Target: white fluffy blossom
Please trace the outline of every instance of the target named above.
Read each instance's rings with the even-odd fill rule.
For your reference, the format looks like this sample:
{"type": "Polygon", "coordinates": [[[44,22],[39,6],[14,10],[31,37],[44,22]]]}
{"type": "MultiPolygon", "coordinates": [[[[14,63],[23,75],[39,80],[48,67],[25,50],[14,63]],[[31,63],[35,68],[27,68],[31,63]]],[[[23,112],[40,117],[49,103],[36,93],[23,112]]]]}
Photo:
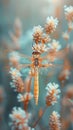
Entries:
{"type": "Polygon", "coordinates": [[[33,39],[35,42],[36,43],[41,42],[43,32],[43,28],[39,25],[37,27],[36,25],[33,29],[33,39]]]}
{"type": "Polygon", "coordinates": [[[61,128],[60,115],[55,111],[54,110],[50,116],[49,124],[50,128],[50,130],[61,130],[61,128]]]}
{"type": "Polygon", "coordinates": [[[53,49],[57,51],[61,49],[61,44],[60,46],[59,41],[57,41],[54,39],[53,38],[52,43],[48,44],[48,47],[51,49],[53,49]]]}
{"type": "Polygon", "coordinates": [[[18,72],[20,71],[15,68],[10,68],[9,74],[10,73],[11,74],[12,82],[10,82],[11,87],[14,88],[14,91],[21,92],[25,91],[24,90],[24,83],[21,77],[22,76],[20,72],[18,72]]]}
{"type": "Polygon", "coordinates": [[[28,100],[30,100],[34,97],[33,96],[31,92],[29,93],[26,92],[25,94],[18,94],[17,98],[19,102],[26,101],[28,97],[28,100]]]}
{"type": "Polygon", "coordinates": [[[68,8],[65,4],[64,8],[66,19],[69,21],[73,21],[73,6],[69,6],[68,8]]]}
{"type": "Polygon", "coordinates": [[[48,51],[48,47],[44,44],[36,44],[31,48],[35,51],[37,51],[41,53],[43,52],[47,52],[48,51]]]}
{"type": "Polygon", "coordinates": [[[69,36],[68,32],[63,32],[62,37],[66,40],[70,39],[69,38],[69,36]]]}
{"type": "Polygon", "coordinates": [[[28,119],[30,118],[30,114],[27,113],[19,107],[18,108],[14,107],[11,114],[9,116],[11,119],[11,123],[9,124],[13,127],[11,128],[18,128],[18,130],[22,130],[23,128],[23,130],[27,128],[27,130],[30,130],[30,127],[28,125],[28,119]]]}
{"type": "Polygon", "coordinates": [[[58,24],[58,19],[56,18],[54,18],[51,16],[52,17],[48,17],[46,21],[45,28],[46,33],[49,34],[55,31],[56,28],[58,24]]]}
{"type": "Polygon", "coordinates": [[[46,99],[46,103],[49,107],[49,105],[53,105],[58,102],[57,101],[57,99],[61,96],[57,95],[60,94],[61,91],[60,90],[58,87],[59,87],[59,85],[54,83],[48,83],[46,88],[47,92],[46,99]]]}
{"type": "Polygon", "coordinates": [[[18,77],[21,77],[21,73],[19,72],[20,71],[15,68],[10,68],[9,74],[10,72],[12,79],[14,79],[18,77]]]}

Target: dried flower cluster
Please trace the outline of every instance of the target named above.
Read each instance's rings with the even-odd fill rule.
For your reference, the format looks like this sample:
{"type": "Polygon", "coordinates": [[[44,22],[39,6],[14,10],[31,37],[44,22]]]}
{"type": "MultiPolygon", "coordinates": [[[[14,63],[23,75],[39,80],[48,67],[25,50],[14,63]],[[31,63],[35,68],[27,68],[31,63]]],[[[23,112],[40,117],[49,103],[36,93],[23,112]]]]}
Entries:
{"type": "Polygon", "coordinates": [[[63,33],[62,37],[66,40],[69,40],[69,36],[68,32],[63,32],[63,33]]]}
{"type": "Polygon", "coordinates": [[[20,102],[25,101],[23,102],[27,101],[27,102],[31,100],[33,96],[31,92],[30,93],[26,92],[25,94],[21,94],[19,93],[17,97],[18,101],[20,102]]]}
{"type": "Polygon", "coordinates": [[[48,17],[46,21],[45,28],[46,33],[49,34],[55,31],[56,28],[58,24],[58,22],[57,18],[53,18],[52,16],[50,17],[48,17]]]}
{"type": "Polygon", "coordinates": [[[58,90],[59,85],[54,83],[48,83],[46,88],[47,92],[46,99],[46,104],[47,106],[54,105],[56,102],[57,104],[57,98],[58,100],[59,96],[58,94],[61,92],[59,88],[58,90]]]}
{"type": "Polygon", "coordinates": [[[30,114],[26,113],[24,110],[19,107],[18,108],[14,107],[12,111],[12,115],[11,113],[9,116],[11,120],[11,123],[10,124],[14,130],[17,130],[15,129],[20,130],[31,130],[29,126],[28,125],[28,121],[30,117],[30,114]]]}
{"type": "Polygon", "coordinates": [[[14,51],[10,53],[9,54],[8,56],[10,64],[11,65],[14,67],[16,67],[19,63],[20,57],[18,52],[14,51]]]}
{"type": "Polygon", "coordinates": [[[57,112],[53,111],[53,112],[50,116],[49,122],[50,130],[61,130],[61,127],[60,116],[57,112]]]}
{"type": "Polygon", "coordinates": [[[33,30],[33,39],[36,43],[41,42],[42,37],[43,33],[43,28],[39,25],[40,26],[35,26],[33,30]]]}
{"type": "Polygon", "coordinates": [[[47,52],[48,50],[48,46],[47,48],[45,44],[41,45],[43,44],[36,44],[34,45],[33,45],[32,49],[38,51],[39,53],[43,53],[44,51],[47,52]]]}
{"type": "Polygon", "coordinates": [[[64,6],[65,14],[67,20],[71,22],[73,21],[73,6],[68,6],[70,7],[64,6]]]}
{"type": "Polygon", "coordinates": [[[68,27],[69,31],[72,31],[73,29],[73,6],[64,6],[65,16],[68,21],[68,27]]]}
{"type": "Polygon", "coordinates": [[[10,82],[11,87],[15,88],[15,91],[19,92],[23,92],[24,90],[24,85],[23,81],[21,77],[21,73],[19,72],[20,71],[14,68],[12,68],[11,67],[10,72],[12,78],[12,82],[10,82]]]}
{"type": "Polygon", "coordinates": [[[49,48],[53,50],[58,51],[61,49],[61,45],[60,44],[58,40],[57,42],[54,38],[51,43],[52,44],[48,44],[49,48]]]}

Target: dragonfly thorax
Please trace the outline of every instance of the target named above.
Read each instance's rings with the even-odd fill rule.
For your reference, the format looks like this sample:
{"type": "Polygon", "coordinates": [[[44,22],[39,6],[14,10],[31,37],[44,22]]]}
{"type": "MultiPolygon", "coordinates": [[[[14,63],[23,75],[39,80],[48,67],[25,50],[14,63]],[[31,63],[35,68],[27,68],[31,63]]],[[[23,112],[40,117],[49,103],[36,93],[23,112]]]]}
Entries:
{"type": "Polygon", "coordinates": [[[34,66],[39,66],[39,62],[38,58],[35,58],[34,61],[34,66]]]}

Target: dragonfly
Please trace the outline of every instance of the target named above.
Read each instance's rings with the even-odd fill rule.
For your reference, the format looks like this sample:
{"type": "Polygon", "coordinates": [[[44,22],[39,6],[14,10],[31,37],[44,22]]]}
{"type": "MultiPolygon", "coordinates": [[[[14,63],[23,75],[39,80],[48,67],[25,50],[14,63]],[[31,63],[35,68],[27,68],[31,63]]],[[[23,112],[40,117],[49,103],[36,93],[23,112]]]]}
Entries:
{"type": "MultiPolygon", "coordinates": [[[[61,65],[55,64],[54,63],[55,58],[60,58],[60,60],[63,56],[64,58],[66,53],[63,52],[67,52],[67,48],[64,48],[64,49],[57,52],[55,49],[51,49],[46,52],[48,53],[43,56],[42,55],[43,51],[42,47],[43,49],[43,44],[39,46],[42,48],[38,49],[38,45],[36,43],[33,47],[32,45],[32,51],[33,49],[32,54],[31,56],[28,56],[24,54],[20,54],[20,56],[21,56],[28,59],[30,62],[31,63],[25,64],[27,63],[18,65],[19,67],[18,66],[19,69],[29,67],[30,68],[29,75],[30,79],[34,78],[34,91],[33,89],[34,93],[33,91],[34,95],[33,93],[34,96],[35,104],[38,105],[39,97],[39,93],[40,95],[39,90],[39,73],[41,68],[59,67],[61,65]],[[47,61],[45,64],[44,61],[47,61]]],[[[29,85],[29,84],[30,83],[26,84],[29,85]]]]}

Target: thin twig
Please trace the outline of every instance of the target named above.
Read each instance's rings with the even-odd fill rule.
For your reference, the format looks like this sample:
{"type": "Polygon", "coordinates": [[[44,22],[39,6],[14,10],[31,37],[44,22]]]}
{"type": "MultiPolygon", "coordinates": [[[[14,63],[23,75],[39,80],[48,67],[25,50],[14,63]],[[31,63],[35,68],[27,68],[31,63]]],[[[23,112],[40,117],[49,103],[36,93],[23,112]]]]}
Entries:
{"type": "Polygon", "coordinates": [[[48,107],[47,105],[45,108],[46,109],[44,109],[42,114],[32,126],[32,128],[35,128],[41,119],[48,107]]]}

